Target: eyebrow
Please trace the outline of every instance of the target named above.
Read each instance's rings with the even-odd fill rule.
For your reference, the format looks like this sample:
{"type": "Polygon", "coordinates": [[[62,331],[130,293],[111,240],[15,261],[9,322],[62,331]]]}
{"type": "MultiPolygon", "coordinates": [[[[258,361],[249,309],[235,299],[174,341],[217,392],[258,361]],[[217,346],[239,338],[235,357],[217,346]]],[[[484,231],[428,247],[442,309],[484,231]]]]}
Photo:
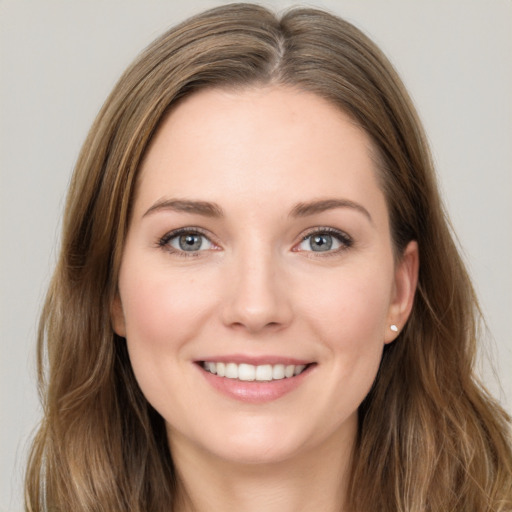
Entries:
{"type": "Polygon", "coordinates": [[[143,218],[158,211],[167,210],[196,214],[208,217],[219,218],[224,215],[221,207],[215,203],[205,201],[201,201],[178,199],[163,199],[158,201],[154,204],[144,213],[143,218]]]}
{"type": "Polygon", "coordinates": [[[368,210],[360,204],[346,199],[324,199],[322,200],[315,200],[308,202],[302,202],[297,204],[290,212],[290,216],[295,217],[304,217],[320,213],[337,208],[348,208],[353,209],[361,213],[367,217],[369,221],[373,224],[373,220],[368,210]]]}
{"type": "MultiPolygon", "coordinates": [[[[145,217],[153,213],[164,210],[168,210],[200,215],[213,218],[220,218],[224,216],[224,212],[220,206],[214,202],[179,199],[161,199],[154,204],[142,215],[145,217]]],[[[306,202],[301,202],[294,206],[290,212],[290,217],[305,217],[338,208],[351,208],[365,215],[372,224],[373,220],[368,210],[358,203],[344,199],[323,199],[306,202]]]]}

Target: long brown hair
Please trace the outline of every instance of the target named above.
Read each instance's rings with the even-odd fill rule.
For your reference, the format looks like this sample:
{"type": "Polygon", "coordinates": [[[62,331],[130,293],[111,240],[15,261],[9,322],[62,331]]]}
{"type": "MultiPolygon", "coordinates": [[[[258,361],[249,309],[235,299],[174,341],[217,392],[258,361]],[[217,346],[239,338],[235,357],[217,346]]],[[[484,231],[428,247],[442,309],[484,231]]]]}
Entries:
{"type": "Polygon", "coordinates": [[[374,387],[359,409],[359,432],[354,454],[349,500],[350,510],[370,512],[471,511],[512,511],[512,458],[507,415],[479,384],[473,371],[480,315],[471,283],[454,244],[437,189],[434,171],[423,130],[407,93],[388,60],[372,42],[350,23],[315,9],[296,8],[278,18],[263,7],[247,4],[232,4],[202,13],[175,27],[151,44],[122,76],[94,122],[78,160],[67,199],[60,257],[46,300],[39,329],[39,377],[44,416],[32,449],[26,477],[26,510],[166,512],[172,507],[175,479],[163,421],[144,398],[133,376],[124,341],[113,333],[109,312],[116,290],[119,266],[141,159],[159,123],[179,99],[203,88],[282,84],[316,93],[352,116],[373,140],[381,184],[387,200],[397,258],[410,239],[418,242],[420,254],[419,285],[411,317],[396,341],[386,348],[374,387]]]}

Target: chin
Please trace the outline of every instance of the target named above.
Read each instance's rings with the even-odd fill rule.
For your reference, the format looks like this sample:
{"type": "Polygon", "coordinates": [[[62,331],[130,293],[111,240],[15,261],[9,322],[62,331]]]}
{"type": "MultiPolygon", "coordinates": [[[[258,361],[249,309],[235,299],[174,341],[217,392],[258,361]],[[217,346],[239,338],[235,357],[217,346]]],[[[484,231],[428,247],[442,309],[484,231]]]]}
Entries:
{"type": "Polygon", "coordinates": [[[278,464],[294,458],[300,451],[300,447],[291,443],[283,443],[283,439],[268,439],[266,440],[260,439],[252,441],[239,439],[235,442],[230,442],[220,450],[216,451],[218,456],[227,462],[235,464],[246,465],[265,465],[278,464]]]}
{"type": "Polygon", "coordinates": [[[232,420],[229,424],[223,424],[211,425],[207,437],[203,435],[195,436],[195,443],[203,453],[209,453],[212,457],[222,460],[226,463],[245,465],[269,465],[282,463],[322,452],[330,453],[334,446],[343,446],[343,440],[349,439],[353,440],[357,427],[357,416],[352,419],[340,425],[330,424],[312,424],[305,418],[300,419],[294,415],[278,418],[258,418],[249,414],[241,421],[232,420]]]}

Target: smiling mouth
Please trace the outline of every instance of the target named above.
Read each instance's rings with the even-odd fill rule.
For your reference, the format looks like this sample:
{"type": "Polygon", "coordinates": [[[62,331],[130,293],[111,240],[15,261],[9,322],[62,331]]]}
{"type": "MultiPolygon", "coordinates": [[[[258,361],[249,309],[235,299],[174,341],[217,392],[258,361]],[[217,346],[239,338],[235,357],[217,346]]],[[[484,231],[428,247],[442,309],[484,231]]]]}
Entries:
{"type": "Polygon", "coordinates": [[[291,378],[299,375],[308,368],[311,364],[303,365],[266,364],[260,365],[254,365],[243,363],[239,364],[231,362],[226,363],[222,362],[203,361],[199,364],[205,371],[218,376],[243,381],[252,382],[250,381],[268,382],[291,378]]]}

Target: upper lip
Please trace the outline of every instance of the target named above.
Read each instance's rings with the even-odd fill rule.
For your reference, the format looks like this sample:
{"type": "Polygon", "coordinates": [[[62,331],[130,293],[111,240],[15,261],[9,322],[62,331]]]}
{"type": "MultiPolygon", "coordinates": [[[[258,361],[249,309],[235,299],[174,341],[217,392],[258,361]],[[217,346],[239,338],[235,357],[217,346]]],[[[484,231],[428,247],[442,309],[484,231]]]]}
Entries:
{"type": "Polygon", "coordinates": [[[196,360],[197,363],[204,362],[217,362],[241,364],[248,364],[256,366],[261,365],[275,365],[279,364],[288,365],[308,365],[315,361],[285,356],[269,355],[257,355],[231,354],[229,355],[217,355],[209,356],[196,360]]]}

